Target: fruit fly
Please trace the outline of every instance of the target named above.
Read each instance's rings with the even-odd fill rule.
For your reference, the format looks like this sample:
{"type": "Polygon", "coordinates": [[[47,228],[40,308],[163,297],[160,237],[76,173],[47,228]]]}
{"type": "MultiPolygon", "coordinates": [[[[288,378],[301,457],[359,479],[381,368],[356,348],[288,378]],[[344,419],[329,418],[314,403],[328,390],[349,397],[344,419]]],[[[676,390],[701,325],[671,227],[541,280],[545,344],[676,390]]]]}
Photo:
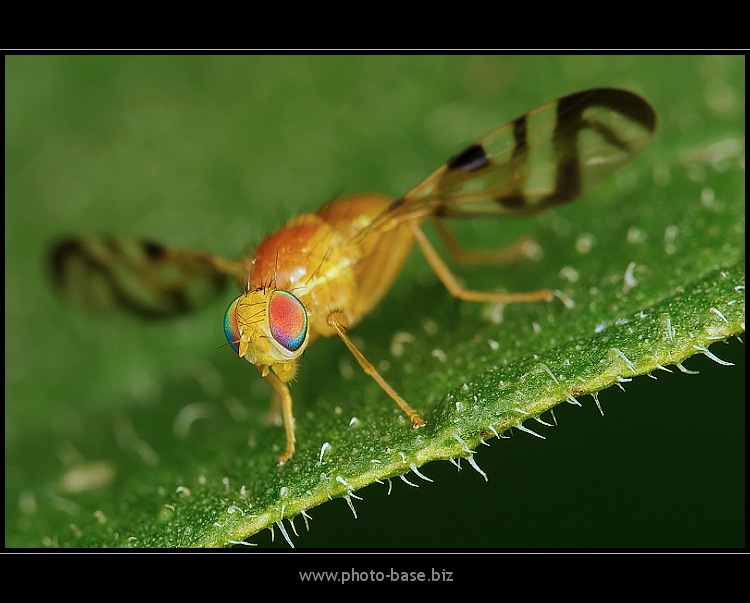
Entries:
{"type": "Polygon", "coordinates": [[[149,241],[109,236],[79,237],[62,240],[51,252],[53,279],[62,289],[78,293],[84,302],[95,295],[134,313],[155,318],[175,315],[193,309],[195,293],[218,292],[229,277],[240,283],[243,293],[229,305],[224,317],[224,333],[234,352],[255,366],[274,391],[274,406],[281,409],[287,444],[276,462],[283,466],[295,453],[295,436],[292,399],[288,384],[296,375],[301,354],[319,337],[339,337],[361,367],[407,415],[414,429],[425,425],[425,419],[382,377],[348,334],[381,300],[395,280],[415,243],[452,297],[468,301],[511,302],[548,301],[553,297],[548,289],[512,293],[476,291],[463,287],[421,229],[426,221],[434,223],[449,252],[458,260],[510,261],[524,257],[523,244],[482,254],[460,248],[446,224],[447,219],[498,216],[525,216],[575,200],[590,191],[638,154],[652,137],[657,119],[651,106],[637,94],[618,89],[600,88],[577,92],[540,106],[490,133],[458,153],[404,195],[394,199],[373,193],[349,196],[324,205],[315,213],[300,215],[263,240],[251,256],[234,262],[203,252],[174,249],[149,241]]]}

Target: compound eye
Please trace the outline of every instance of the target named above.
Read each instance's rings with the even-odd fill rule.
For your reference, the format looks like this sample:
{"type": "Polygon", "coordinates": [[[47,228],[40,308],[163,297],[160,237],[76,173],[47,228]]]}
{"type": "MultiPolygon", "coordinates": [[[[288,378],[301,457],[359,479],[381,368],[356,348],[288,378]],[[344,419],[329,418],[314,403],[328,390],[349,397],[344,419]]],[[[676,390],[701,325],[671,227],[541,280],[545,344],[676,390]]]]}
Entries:
{"type": "Polygon", "coordinates": [[[237,313],[237,304],[241,298],[237,298],[228,307],[224,317],[224,331],[226,338],[235,351],[239,352],[239,346],[240,336],[237,313]]]}
{"type": "Polygon", "coordinates": [[[299,299],[287,291],[277,290],[272,293],[269,300],[268,312],[270,331],[273,337],[282,347],[291,352],[298,350],[303,344],[306,338],[308,327],[308,319],[306,311],[299,299]]]}

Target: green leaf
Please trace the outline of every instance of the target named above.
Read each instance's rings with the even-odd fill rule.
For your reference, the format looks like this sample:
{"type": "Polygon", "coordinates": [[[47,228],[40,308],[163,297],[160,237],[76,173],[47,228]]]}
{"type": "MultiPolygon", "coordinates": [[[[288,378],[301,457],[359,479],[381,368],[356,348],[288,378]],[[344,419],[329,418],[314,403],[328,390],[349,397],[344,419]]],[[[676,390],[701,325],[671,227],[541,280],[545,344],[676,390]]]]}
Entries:
{"type": "Polygon", "coordinates": [[[208,547],[250,542],[282,546],[742,546],[744,513],[742,481],[743,370],[743,347],[717,345],[744,332],[744,58],[731,57],[12,57],[6,60],[6,547],[208,547]],[[641,157],[597,191],[575,204],[530,219],[457,223],[466,246],[495,247],[531,235],[542,251],[537,261],[456,270],[473,289],[520,291],[548,287],[560,292],[551,304],[470,304],[452,299],[416,252],[390,294],[351,335],[382,374],[429,422],[417,432],[337,340],[318,341],[308,350],[293,388],[298,446],[293,462],[280,469],[272,462],[284,445],[283,427],[267,423],[270,390],[254,369],[224,346],[220,322],[231,292],[207,311],[168,323],[142,324],[128,317],[83,315],[54,297],[43,269],[45,247],[61,234],[117,231],[230,256],[245,253],[289,217],[344,192],[379,190],[397,196],[474,138],[555,96],[596,85],[631,87],[653,102],[660,120],[657,136],[641,157]]]}

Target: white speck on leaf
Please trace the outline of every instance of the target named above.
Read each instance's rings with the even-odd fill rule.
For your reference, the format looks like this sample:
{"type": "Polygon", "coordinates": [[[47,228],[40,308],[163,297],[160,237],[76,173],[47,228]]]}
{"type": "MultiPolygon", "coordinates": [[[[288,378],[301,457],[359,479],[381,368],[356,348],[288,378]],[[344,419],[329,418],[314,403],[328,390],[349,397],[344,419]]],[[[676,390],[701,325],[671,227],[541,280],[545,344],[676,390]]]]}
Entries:
{"type": "Polygon", "coordinates": [[[634,271],[636,266],[636,262],[630,262],[627,267],[623,276],[623,293],[627,293],[631,289],[637,285],[638,283],[634,276],[634,271]]]}

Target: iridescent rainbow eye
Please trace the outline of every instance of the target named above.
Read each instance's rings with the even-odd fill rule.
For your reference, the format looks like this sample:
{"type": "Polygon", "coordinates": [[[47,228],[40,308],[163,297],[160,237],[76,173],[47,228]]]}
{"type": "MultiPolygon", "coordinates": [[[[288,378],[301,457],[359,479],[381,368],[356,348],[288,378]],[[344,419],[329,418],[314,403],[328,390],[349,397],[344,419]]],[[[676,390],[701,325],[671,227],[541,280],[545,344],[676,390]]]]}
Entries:
{"type": "Polygon", "coordinates": [[[240,335],[236,308],[238,303],[241,298],[237,298],[228,307],[224,317],[224,332],[228,341],[235,351],[239,352],[239,345],[240,335]]]}
{"type": "Polygon", "coordinates": [[[308,327],[308,320],[306,311],[302,303],[293,294],[283,290],[277,290],[271,294],[268,305],[268,315],[270,330],[273,337],[282,347],[291,352],[295,351],[301,347],[306,338],[308,327]]]}

